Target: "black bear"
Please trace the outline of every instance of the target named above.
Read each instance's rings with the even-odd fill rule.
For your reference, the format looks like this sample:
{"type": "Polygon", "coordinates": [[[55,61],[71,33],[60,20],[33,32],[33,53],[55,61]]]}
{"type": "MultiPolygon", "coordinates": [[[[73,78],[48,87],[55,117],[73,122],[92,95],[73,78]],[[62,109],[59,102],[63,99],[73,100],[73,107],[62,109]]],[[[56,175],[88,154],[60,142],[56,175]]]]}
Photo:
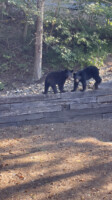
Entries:
{"type": "Polygon", "coordinates": [[[66,70],[60,71],[50,72],[47,76],[45,80],[45,88],[43,94],[47,94],[48,92],[49,87],[52,87],[53,91],[56,95],[57,91],[57,88],[56,86],[57,84],[61,93],[64,92],[65,92],[64,89],[64,84],[66,80],[67,79],[72,76],[73,72],[73,70],[69,70],[65,69],[66,70]]]}
{"type": "Polygon", "coordinates": [[[92,78],[95,80],[95,84],[94,85],[95,89],[98,89],[98,85],[100,84],[102,80],[100,76],[99,75],[99,69],[97,67],[93,66],[90,66],[86,68],[82,70],[81,70],[76,73],[73,74],[74,82],[74,90],[73,88],[72,92],[77,90],[77,88],[80,81],[82,84],[82,90],[80,91],[85,91],[86,89],[86,80],[88,80],[92,78]]]}

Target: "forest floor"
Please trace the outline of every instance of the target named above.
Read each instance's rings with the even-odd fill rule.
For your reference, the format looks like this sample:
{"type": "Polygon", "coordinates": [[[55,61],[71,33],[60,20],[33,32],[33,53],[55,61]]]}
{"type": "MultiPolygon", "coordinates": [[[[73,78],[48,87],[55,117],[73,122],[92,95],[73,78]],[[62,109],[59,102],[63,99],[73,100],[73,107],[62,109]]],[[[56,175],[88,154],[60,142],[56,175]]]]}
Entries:
{"type": "MultiPolygon", "coordinates": [[[[48,200],[46,199],[55,200],[112,200],[112,119],[98,120],[84,120],[82,121],[53,124],[49,124],[29,126],[15,127],[0,128],[0,200],[48,200]]],[[[104,86],[102,82],[104,88],[108,82],[112,80],[112,60],[110,57],[106,66],[101,71],[101,75],[103,78],[104,86]]],[[[15,93],[9,91],[9,93],[3,91],[0,96],[9,95],[9,96],[15,93]]],[[[19,92],[14,94],[16,95],[21,94],[19,92]]]]}

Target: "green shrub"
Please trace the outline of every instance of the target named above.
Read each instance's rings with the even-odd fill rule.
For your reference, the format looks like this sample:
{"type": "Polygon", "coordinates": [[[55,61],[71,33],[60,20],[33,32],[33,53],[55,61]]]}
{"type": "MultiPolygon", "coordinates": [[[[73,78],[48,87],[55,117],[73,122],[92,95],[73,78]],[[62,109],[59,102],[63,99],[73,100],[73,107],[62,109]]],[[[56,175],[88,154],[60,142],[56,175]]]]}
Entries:
{"type": "Polygon", "coordinates": [[[103,65],[103,61],[107,55],[108,53],[108,43],[106,39],[104,39],[100,38],[100,36],[99,31],[94,32],[90,32],[90,28],[86,31],[80,28],[80,32],[79,29],[74,31],[74,26],[73,21],[71,21],[67,19],[61,20],[63,19],[55,19],[55,22],[52,28],[52,21],[50,17],[50,22],[47,17],[47,23],[45,20],[45,29],[44,52],[43,57],[45,61],[55,68],[57,68],[57,66],[64,67],[72,68],[77,64],[83,67],[87,65],[93,64],[99,67],[103,65]],[[51,29],[52,31],[49,30],[51,29]]]}
{"type": "Polygon", "coordinates": [[[3,90],[5,86],[4,85],[1,81],[0,83],[0,90],[3,90]]]}

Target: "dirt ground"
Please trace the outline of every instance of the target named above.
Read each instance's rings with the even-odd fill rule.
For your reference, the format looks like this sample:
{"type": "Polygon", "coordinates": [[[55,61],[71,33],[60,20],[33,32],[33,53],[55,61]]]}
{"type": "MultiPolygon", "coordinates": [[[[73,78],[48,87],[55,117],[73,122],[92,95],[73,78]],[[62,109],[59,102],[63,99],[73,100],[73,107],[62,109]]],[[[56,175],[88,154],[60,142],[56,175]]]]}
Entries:
{"type": "Polygon", "coordinates": [[[107,119],[105,120],[79,121],[72,123],[67,123],[40,125],[33,126],[13,127],[4,128],[0,129],[0,196],[0,200],[48,200],[46,199],[55,200],[112,200],[112,119],[107,119]]]}

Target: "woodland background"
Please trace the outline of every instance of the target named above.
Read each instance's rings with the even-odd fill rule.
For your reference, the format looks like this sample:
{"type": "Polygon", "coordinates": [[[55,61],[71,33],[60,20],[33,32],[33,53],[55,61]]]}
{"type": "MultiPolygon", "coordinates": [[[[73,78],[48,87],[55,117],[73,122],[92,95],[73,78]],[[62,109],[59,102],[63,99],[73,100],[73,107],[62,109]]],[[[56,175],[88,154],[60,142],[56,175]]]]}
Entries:
{"type": "MultiPolygon", "coordinates": [[[[103,63],[107,56],[107,55],[112,53],[112,2],[103,0],[96,1],[82,0],[78,1],[64,0],[61,1],[57,0],[45,0],[44,5],[43,33],[42,69],[41,70],[42,76],[51,70],[57,70],[65,68],[76,69],[83,68],[87,65],[95,65],[99,68],[103,66],[103,63]]],[[[0,89],[4,89],[5,85],[8,84],[6,77],[10,77],[10,79],[15,79],[19,78],[21,80],[32,80],[34,69],[35,45],[36,31],[40,31],[36,27],[36,23],[39,17],[37,3],[40,1],[32,0],[0,0],[0,89]]],[[[40,0],[41,3],[44,0],[40,0]]]]}

